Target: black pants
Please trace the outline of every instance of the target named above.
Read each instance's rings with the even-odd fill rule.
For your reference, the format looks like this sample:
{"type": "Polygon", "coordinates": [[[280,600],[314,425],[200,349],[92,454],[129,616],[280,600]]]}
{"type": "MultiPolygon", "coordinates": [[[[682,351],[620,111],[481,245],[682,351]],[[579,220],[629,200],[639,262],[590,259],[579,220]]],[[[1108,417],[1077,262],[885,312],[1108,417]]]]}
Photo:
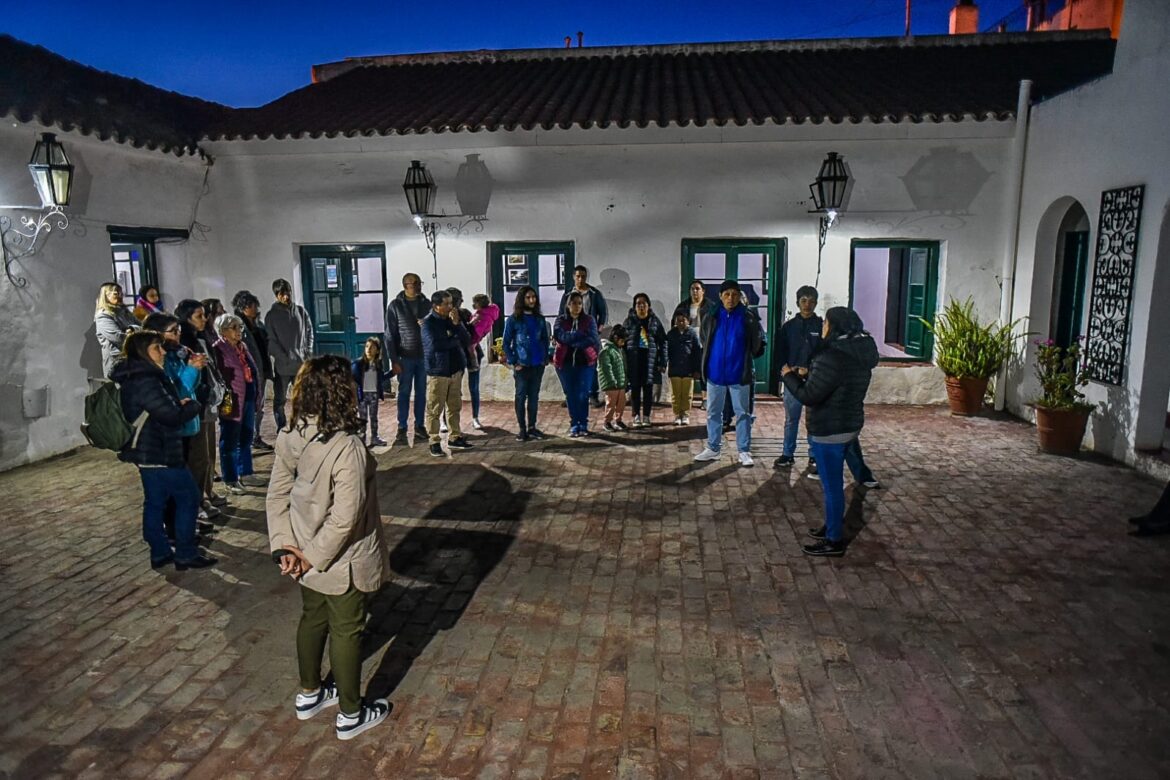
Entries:
{"type": "Polygon", "coordinates": [[[630,387],[632,412],[634,416],[650,417],[653,400],[652,367],[649,363],[649,350],[640,348],[626,352],[631,358],[628,368],[630,387]]]}

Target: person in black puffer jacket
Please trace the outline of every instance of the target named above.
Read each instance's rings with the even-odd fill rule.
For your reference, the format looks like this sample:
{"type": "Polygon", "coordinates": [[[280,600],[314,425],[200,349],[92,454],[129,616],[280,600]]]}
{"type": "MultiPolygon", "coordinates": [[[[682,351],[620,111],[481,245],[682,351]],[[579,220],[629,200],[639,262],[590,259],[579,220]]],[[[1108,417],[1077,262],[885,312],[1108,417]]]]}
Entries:
{"type": "Polygon", "coordinates": [[[179,570],[210,567],[217,561],[200,552],[196,542],[196,517],[200,504],[201,492],[185,462],[181,432],[184,423],[198,416],[203,409],[198,401],[182,398],[164,370],[165,353],[161,334],[153,331],[140,331],[127,336],[123,348],[125,359],[113,366],[112,379],[119,385],[123,415],[133,424],[144,412],[147,416],[136,436],[119,452],[119,458],[138,467],[144,490],[143,519],[143,537],[150,547],[151,565],[156,569],[172,562],[179,570]],[[164,529],[164,510],[169,500],[175,503],[176,548],[172,550],[164,529]]]}
{"type": "Polygon", "coordinates": [[[821,343],[812,356],[807,377],[802,379],[792,366],[783,365],[782,374],[786,389],[807,408],[806,426],[812,452],[815,457],[825,499],[825,525],[818,529],[811,529],[809,534],[819,542],[803,547],[805,554],[839,556],[844,554],[843,528],[844,504],[843,473],[846,450],[856,439],[864,425],[864,400],[878,356],[876,344],[855,312],[845,307],[833,307],[826,312],[821,343]]]}

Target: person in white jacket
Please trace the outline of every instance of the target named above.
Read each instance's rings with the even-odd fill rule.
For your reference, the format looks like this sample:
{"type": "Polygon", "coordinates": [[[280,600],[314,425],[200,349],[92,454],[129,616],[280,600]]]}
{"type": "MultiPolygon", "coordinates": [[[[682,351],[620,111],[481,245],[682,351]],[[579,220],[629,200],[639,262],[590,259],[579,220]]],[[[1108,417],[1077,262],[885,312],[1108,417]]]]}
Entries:
{"type": "Polygon", "coordinates": [[[298,719],[308,719],[325,708],[339,703],[335,735],[345,741],[385,720],[390,708],[386,699],[363,701],[360,696],[361,636],[366,617],[368,598],[380,589],[389,572],[388,554],[383,537],[375,483],[375,462],[358,435],[360,428],[355,386],[349,362],[339,355],[312,357],[302,367],[293,386],[290,425],[278,433],[266,504],[271,551],[282,572],[299,582],[303,605],[296,641],[301,688],[294,702],[298,719]],[[328,637],[333,683],[322,681],[321,665],[328,637]]]}

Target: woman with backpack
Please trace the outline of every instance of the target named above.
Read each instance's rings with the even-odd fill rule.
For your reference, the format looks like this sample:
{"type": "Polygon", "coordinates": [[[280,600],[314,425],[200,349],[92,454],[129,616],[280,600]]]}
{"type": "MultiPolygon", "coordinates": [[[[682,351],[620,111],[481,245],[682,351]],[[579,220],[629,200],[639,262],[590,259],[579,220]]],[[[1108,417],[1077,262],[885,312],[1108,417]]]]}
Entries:
{"type": "Polygon", "coordinates": [[[299,370],[291,393],[292,409],[288,427],[279,430],[266,505],[270,549],[282,572],[298,581],[303,606],[296,637],[300,687],[294,702],[297,718],[305,721],[329,706],[340,705],[334,729],[339,740],[348,740],[383,721],[390,710],[386,699],[361,700],[361,641],[370,596],[381,588],[390,567],[383,537],[376,485],[376,463],[357,433],[361,425],[350,363],[340,355],[325,355],[308,359],[299,370]],[[328,638],[333,683],[325,684],[320,670],[328,638]]]}
{"type": "Polygon", "coordinates": [[[119,459],[138,466],[144,492],[143,515],[143,536],[150,548],[151,567],[157,569],[173,562],[177,570],[205,568],[218,562],[198,549],[196,539],[196,518],[200,502],[200,491],[184,461],[181,430],[184,424],[201,413],[201,405],[195,400],[182,398],[164,370],[165,354],[162,335],[153,331],[137,331],[127,336],[124,343],[125,359],[115,365],[111,378],[120,386],[122,410],[126,420],[140,428],[119,454],[119,459]],[[174,501],[176,542],[173,550],[164,529],[164,513],[168,501],[174,501]]]}

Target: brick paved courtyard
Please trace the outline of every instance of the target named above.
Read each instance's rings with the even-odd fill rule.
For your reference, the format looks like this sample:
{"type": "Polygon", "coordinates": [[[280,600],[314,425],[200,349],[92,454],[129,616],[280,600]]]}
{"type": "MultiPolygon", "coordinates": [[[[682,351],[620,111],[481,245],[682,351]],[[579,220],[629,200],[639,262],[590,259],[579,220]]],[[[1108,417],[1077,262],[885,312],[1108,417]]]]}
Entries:
{"type": "Polygon", "coordinates": [[[779,404],[760,404],[754,470],[723,463],[693,466],[697,429],[660,428],[577,441],[564,438],[563,409],[547,406],[545,431],[561,435],[542,444],[514,442],[509,404],[489,404],[477,449],[439,462],[420,448],[380,452],[380,498],[396,578],[375,599],[365,670],[369,686],[394,704],[389,723],[346,744],[334,739],[331,713],[300,723],[291,710],[296,684],[293,636],[300,598],[268,559],[262,494],[236,500],[210,549],[222,562],[214,571],[151,572],[140,533],[140,490],[135,470],[91,449],[0,475],[3,527],[0,548],[0,677],[7,695],[0,719],[0,777],[192,777],[838,778],[1167,777],[1170,770],[1170,542],[1127,537],[1125,518],[1151,505],[1161,487],[1110,462],[1040,456],[1031,427],[1009,420],[951,418],[940,408],[873,408],[865,434],[867,459],[887,489],[847,494],[852,544],[845,559],[808,559],[799,552],[805,528],[820,523],[820,483],[770,468],[784,411],[779,404]]]}

